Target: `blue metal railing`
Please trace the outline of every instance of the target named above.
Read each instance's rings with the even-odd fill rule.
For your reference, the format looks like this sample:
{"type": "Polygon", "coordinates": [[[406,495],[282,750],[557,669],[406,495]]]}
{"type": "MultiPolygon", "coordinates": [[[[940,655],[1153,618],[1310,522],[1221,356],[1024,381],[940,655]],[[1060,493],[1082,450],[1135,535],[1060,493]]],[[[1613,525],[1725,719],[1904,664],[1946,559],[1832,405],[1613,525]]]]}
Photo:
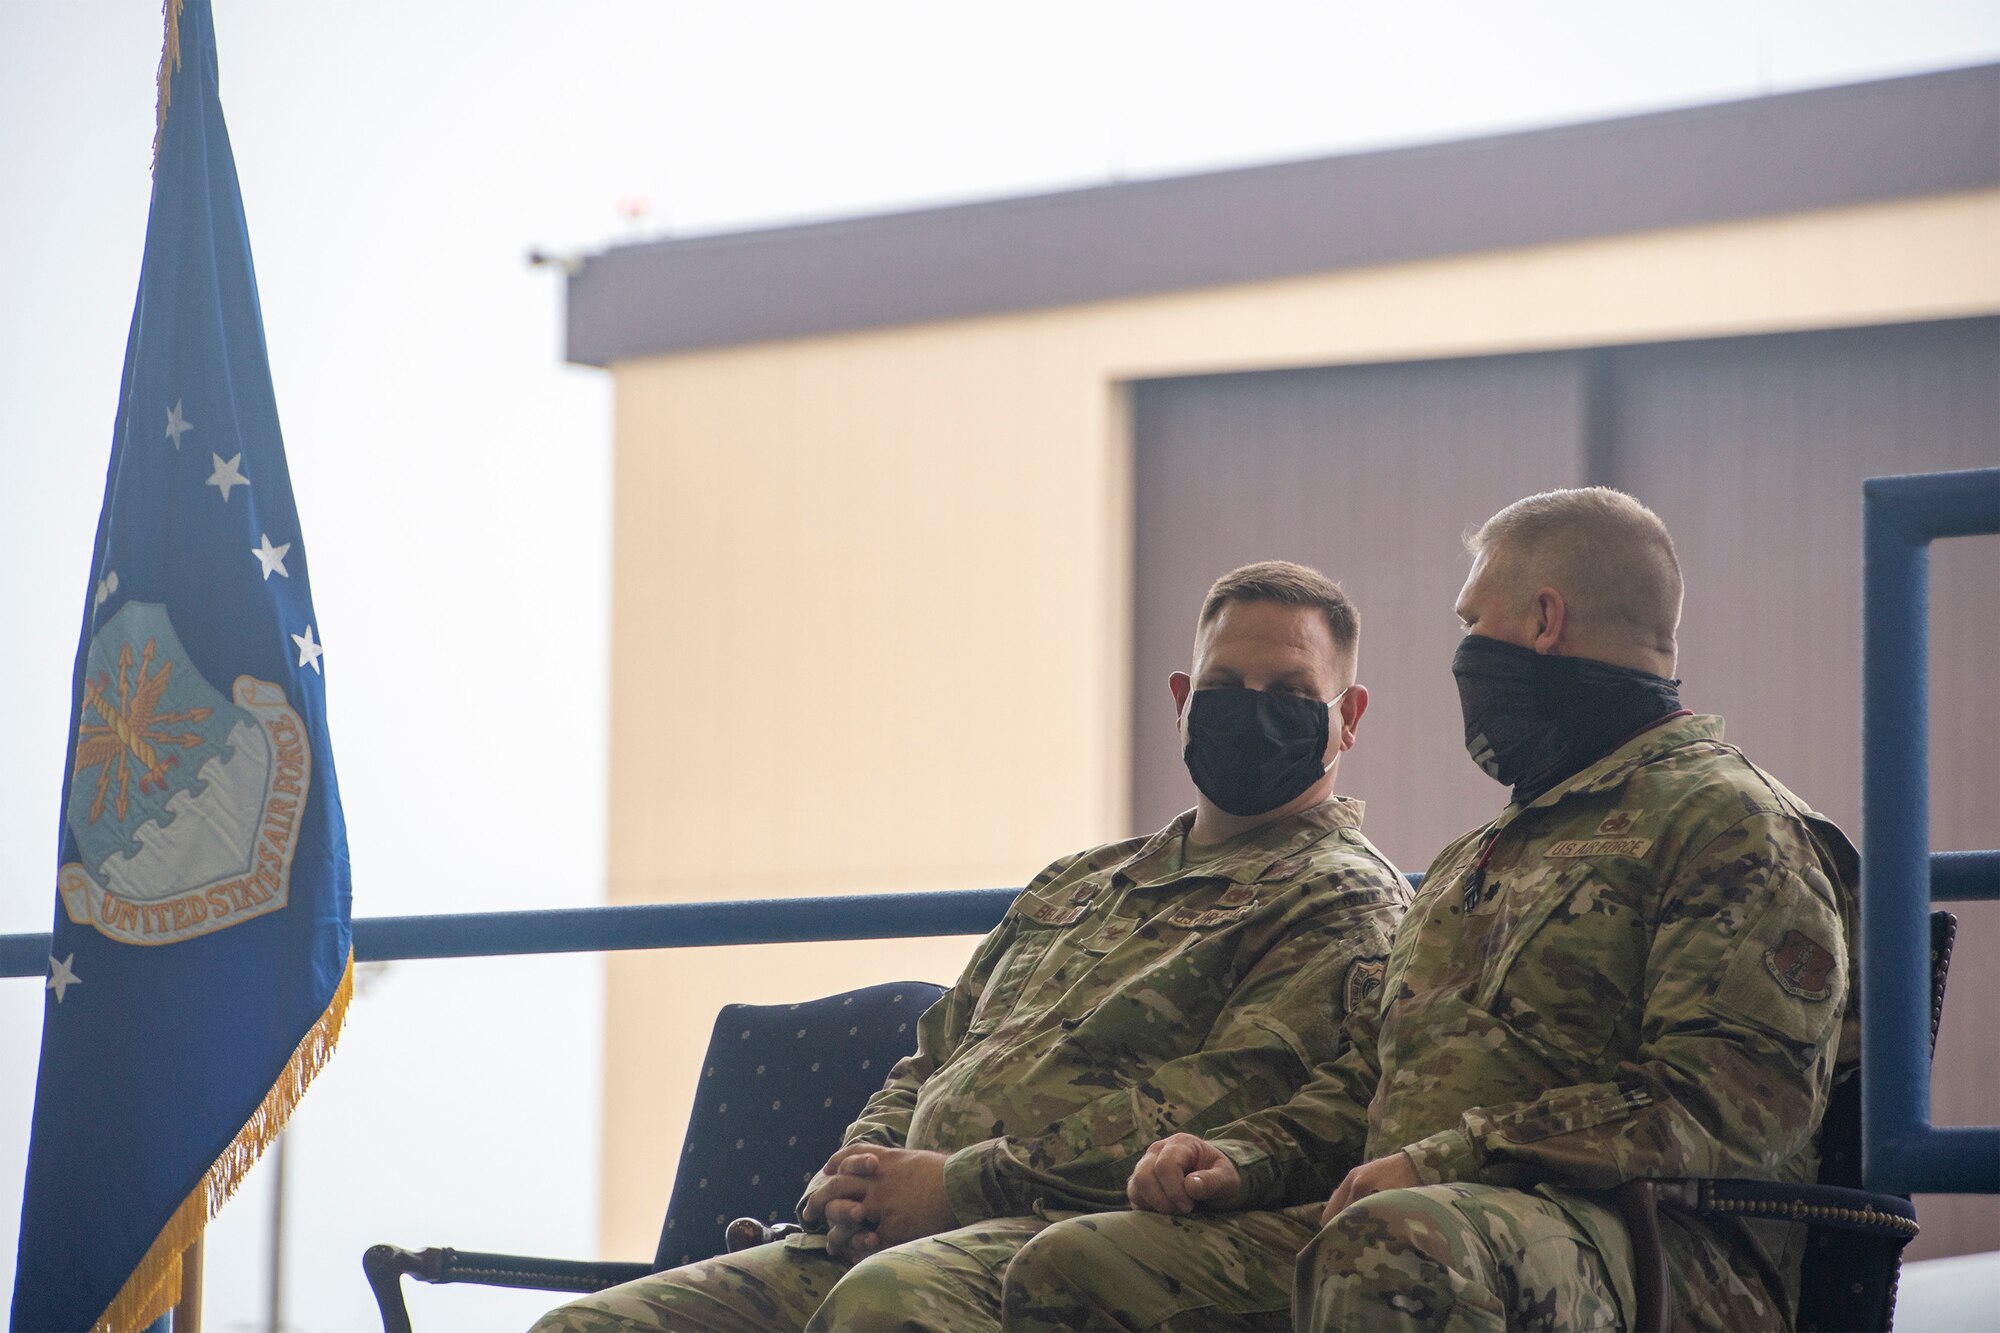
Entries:
{"type": "Polygon", "coordinates": [[[1863,487],[1863,875],[1861,905],[1863,1171],[1869,1187],[1892,1192],[2000,1193],[2000,1126],[1941,1128],[1930,1125],[1929,950],[1928,916],[1933,901],[2000,897],[2000,852],[1931,854],[1929,847],[1928,686],[1928,547],[1935,538],[2000,533],[2000,468],[1971,471],[1868,479],[1863,487]]]}
{"type": "MultiPolygon", "coordinates": [[[[356,962],[553,953],[983,934],[998,922],[1019,890],[991,889],[436,915],[359,918],[352,923],[356,962]]],[[[0,934],[0,977],[39,975],[47,973],[50,933],[0,934]]]]}

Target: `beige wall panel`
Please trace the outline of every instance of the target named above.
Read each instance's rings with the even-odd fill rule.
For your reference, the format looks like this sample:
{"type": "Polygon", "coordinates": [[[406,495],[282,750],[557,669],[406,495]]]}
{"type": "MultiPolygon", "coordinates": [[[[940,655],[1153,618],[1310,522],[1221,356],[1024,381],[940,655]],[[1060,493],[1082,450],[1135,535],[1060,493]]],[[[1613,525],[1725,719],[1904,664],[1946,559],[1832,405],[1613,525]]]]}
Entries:
{"type": "MultiPolygon", "coordinates": [[[[615,903],[1021,884],[1049,858],[1122,832],[1129,798],[1130,458],[1122,382],[1141,376],[1427,358],[2000,312],[2000,190],[1410,264],[1090,306],[651,358],[617,365],[609,893],[615,903]]],[[[677,953],[613,959],[607,1032],[604,1237],[609,1252],[649,1253],[686,1110],[685,1088],[717,1005],[738,995],[742,972],[677,953]]],[[[942,968],[886,967],[886,946],[787,946],[782,968],[758,966],[796,998],[902,975],[949,976],[968,942],[934,943],[942,968]]]]}
{"type": "Polygon", "coordinates": [[[1109,588],[1107,513],[1116,508],[1105,444],[1113,397],[1090,378],[1036,364],[1018,328],[915,340],[889,357],[843,343],[790,346],[779,363],[739,354],[634,367],[620,374],[611,864],[614,902],[845,890],[1017,884],[1049,857],[1095,838],[1116,819],[1121,784],[1104,785],[1124,756],[1103,720],[1123,651],[1102,626],[1121,621],[1122,594],[1109,588]]]}

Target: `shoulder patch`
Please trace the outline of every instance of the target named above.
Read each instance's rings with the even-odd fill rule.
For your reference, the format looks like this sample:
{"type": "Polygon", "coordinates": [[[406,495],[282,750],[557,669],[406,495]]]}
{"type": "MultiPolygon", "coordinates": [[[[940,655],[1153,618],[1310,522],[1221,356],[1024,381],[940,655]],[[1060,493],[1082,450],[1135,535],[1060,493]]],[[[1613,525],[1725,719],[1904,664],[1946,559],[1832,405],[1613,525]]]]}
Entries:
{"type": "Polygon", "coordinates": [[[1814,1002],[1823,1002],[1832,995],[1831,977],[1836,961],[1834,955],[1816,941],[1797,930],[1788,930],[1777,944],[1763,953],[1765,965],[1782,989],[1799,998],[1814,1002]]]}
{"type": "Polygon", "coordinates": [[[1567,839],[1552,843],[1543,850],[1543,856],[1560,858],[1611,855],[1634,857],[1643,856],[1652,844],[1653,839],[1639,838],[1600,837],[1589,839],[1567,839]]]}
{"type": "Polygon", "coordinates": [[[1386,957],[1356,959],[1348,966],[1343,983],[1343,1012],[1350,1014],[1357,1012],[1380,991],[1385,978],[1386,957]]]}

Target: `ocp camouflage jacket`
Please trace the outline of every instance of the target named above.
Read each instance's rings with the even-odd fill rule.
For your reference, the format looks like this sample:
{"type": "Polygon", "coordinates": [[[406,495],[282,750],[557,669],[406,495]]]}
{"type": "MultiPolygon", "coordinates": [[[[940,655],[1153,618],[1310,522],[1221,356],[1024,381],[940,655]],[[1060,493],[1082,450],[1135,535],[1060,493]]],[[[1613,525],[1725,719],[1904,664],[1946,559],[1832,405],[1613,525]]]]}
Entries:
{"type": "Polygon", "coordinates": [[[1316,1151],[1326,1133],[1301,1127],[1289,1102],[1315,1071],[1344,1051],[1344,1000],[1376,975],[1411,894],[1404,878],[1359,832],[1361,802],[1337,799],[1246,834],[1206,860],[1184,865],[1187,813],[1156,834],[1064,858],[1037,875],[978,949],[958,982],[921,1017],[917,1052],[898,1064],[843,1139],[944,1152],[947,1196],[961,1224],[1044,1209],[1122,1208],[1128,1176],[1148,1144],[1177,1130],[1242,1139],[1263,1153],[1259,1187],[1279,1183],[1302,1200],[1324,1196],[1345,1169],[1316,1151]]]}

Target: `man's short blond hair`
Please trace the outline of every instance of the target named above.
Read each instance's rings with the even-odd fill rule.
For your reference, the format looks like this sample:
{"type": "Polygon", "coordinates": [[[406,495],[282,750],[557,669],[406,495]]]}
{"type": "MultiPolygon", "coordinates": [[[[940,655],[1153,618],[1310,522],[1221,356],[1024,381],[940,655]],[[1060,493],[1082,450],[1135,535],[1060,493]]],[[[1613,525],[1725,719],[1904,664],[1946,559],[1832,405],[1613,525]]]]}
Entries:
{"type": "Polygon", "coordinates": [[[1674,654],[1684,586],[1671,535],[1658,515],[1632,496],[1604,486],[1550,491],[1525,498],[1503,508],[1466,540],[1474,556],[1484,553],[1523,600],[1543,586],[1559,590],[1578,629],[1630,641],[1659,652],[1674,654]]]}
{"type": "Polygon", "coordinates": [[[1358,643],[1359,618],[1355,608],[1339,584],[1313,568],[1286,561],[1264,561],[1237,567],[1214,582],[1205,598],[1198,619],[1197,634],[1215,620],[1227,604],[1234,602],[1268,602],[1319,610],[1326,619],[1338,658],[1352,659],[1358,643]]]}

